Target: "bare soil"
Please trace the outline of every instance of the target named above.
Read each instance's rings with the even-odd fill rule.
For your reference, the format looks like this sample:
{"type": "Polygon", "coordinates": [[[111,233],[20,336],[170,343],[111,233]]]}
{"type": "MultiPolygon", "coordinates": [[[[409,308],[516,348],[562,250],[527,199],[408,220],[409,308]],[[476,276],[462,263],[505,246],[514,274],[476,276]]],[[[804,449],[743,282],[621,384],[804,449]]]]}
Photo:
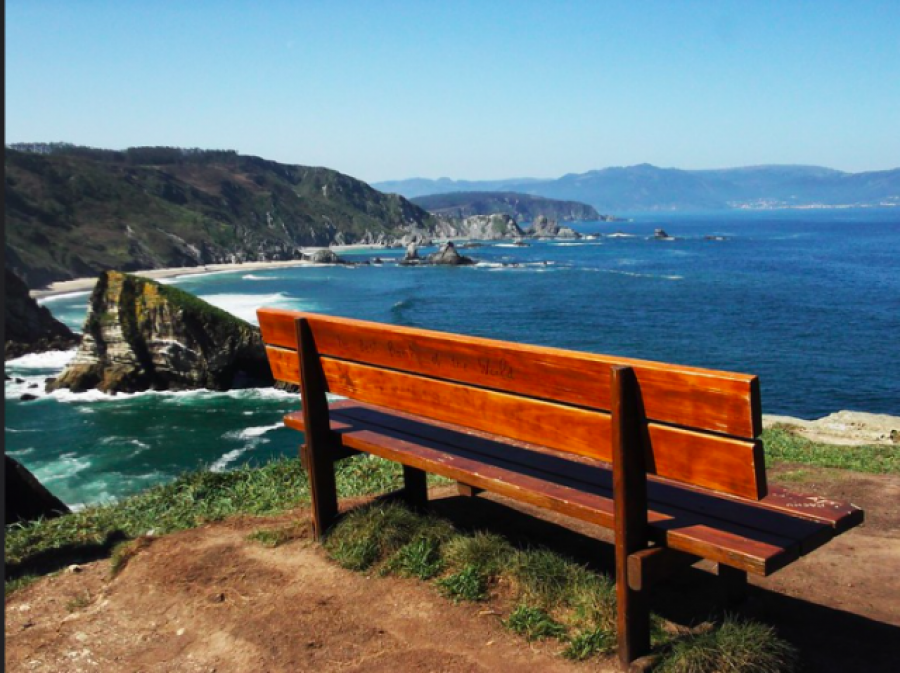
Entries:
{"type": "MultiPolygon", "coordinates": [[[[83,671],[185,671],[189,672],[318,671],[616,671],[611,659],[576,664],[560,657],[558,642],[529,643],[502,627],[502,601],[455,605],[424,582],[364,575],[344,570],[328,560],[321,548],[304,536],[272,550],[246,538],[260,528],[281,526],[308,515],[304,510],[277,517],[236,519],[151,540],[112,578],[109,560],[100,560],[48,577],[9,597],[6,608],[6,663],[8,671],[68,672],[83,671]]],[[[755,579],[747,612],[775,626],[781,635],[799,648],[807,671],[897,671],[900,660],[900,477],[868,475],[781,465],[771,476],[794,489],[849,500],[867,509],[867,524],[851,531],[770,578],[755,579]]],[[[612,552],[607,531],[494,497],[462,498],[446,487],[432,492],[434,509],[465,529],[490,529],[519,541],[545,545],[599,569],[612,571],[612,552]]],[[[709,565],[700,564],[659,587],[652,608],[678,624],[698,623],[716,612],[716,586],[709,565]]]]}

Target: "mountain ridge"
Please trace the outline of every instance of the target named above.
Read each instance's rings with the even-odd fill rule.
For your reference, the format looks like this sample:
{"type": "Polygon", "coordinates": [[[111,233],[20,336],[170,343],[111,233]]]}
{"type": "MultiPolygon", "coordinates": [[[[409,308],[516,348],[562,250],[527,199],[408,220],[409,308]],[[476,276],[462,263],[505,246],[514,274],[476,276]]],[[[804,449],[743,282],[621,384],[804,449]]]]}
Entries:
{"type": "Polygon", "coordinates": [[[613,166],[580,173],[569,173],[554,179],[521,179],[473,181],[443,179],[430,181],[420,178],[372,183],[374,187],[413,198],[422,197],[430,189],[436,194],[460,191],[511,191],[548,198],[584,202],[603,212],[615,212],[649,210],[710,210],[858,206],[900,206],[900,169],[849,173],[821,166],[794,164],[766,164],[732,168],[690,170],[660,167],[645,163],[631,166],[613,166]]]}
{"type": "Polygon", "coordinates": [[[7,146],[5,156],[6,264],[34,287],[58,280],[92,276],[113,268],[125,271],[236,262],[299,259],[299,247],[338,244],[405,244],[435,235],[439,221],[401,196],[383,194],[362,181],[326,168],[284,164],[232,151],[147,147],[115,151],[56,144],[30,144],[21,150],[7,146]]]}

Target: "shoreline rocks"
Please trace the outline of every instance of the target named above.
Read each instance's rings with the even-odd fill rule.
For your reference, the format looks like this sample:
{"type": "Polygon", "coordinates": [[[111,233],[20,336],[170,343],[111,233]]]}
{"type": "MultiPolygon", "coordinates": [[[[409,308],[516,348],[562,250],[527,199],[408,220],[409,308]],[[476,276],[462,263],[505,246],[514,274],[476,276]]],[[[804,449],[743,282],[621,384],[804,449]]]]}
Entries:
{"type": "Polygon", "coordinates": [[[414,244],[410,244],[404,258],[397,263],[401,266],[444,265],[449,266],[472,265],[476,262],[468,257],[461,255],[456,248],[453,242],[449,241],[442,245],[439,250],[429,255],[424,259],[419,256],[417,248],[414,244]]]}
{"type": "Polygon", "coordinates": [[[852,446],[873,445],[893,445],[900,444],[900,417],[888,415],[842,410],[816,420],[806,420],[787,416],[763,415],[764,429],[777,425],[787,426],[801,436],[814,442],[852,446]]]}

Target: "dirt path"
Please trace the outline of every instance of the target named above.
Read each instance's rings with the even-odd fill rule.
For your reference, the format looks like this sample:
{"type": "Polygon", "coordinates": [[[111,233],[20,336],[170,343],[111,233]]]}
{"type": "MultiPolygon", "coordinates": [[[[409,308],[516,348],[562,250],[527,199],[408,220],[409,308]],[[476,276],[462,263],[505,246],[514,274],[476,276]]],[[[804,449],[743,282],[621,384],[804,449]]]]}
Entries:
{"type": "MultiPolygon", "coordinates": [[[[615,671],[612,661],[577,664],[558,657],[559,644],[530,644],[503,629],[499,616],[486,605],[452,604],[430,586],[417,581],[367,576],[342,570],[326,559],[321,549],[304,538],[271,550],[245,539],[252,530],[293,520],[304,512],[275,518],[235,520],[153,540],[112,580],[108,559],[45,579],[13,595],[6,606],[6,662],[8,671],[184,671],[188,672],[319,671],[615,671]]],[[[808,671],[890,671],[900,659],[900,478],[868,476],[822,470],[778,468],[791,487],[848,499],[867,509],[868,522],[771,578],[756,581],[750,608],[800,648],[808,671]]],[[[444,488],[434,505],[439,514],[450,517],[461,527],[496,529],[513,538],[546,545],[602,569],[611,569],[611,550],[596,528],[542,514],[538,521],[498,498],[460,499],[444,488]]],[[[668,584],[654,599],[654,609],[677,622],[699,621],[708,614],[715,591],[710,573],[693,569],[668,584]]]]}

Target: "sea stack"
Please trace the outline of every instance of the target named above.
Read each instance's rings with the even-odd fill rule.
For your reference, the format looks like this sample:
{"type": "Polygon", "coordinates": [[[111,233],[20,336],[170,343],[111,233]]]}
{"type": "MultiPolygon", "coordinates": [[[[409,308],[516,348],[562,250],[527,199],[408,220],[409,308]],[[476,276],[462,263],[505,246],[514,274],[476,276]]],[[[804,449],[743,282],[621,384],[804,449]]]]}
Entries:
{"type": "Polygon", "coordinates": [[[428,256],[427,261],[429,264],[442,265],[469,265],[474,264],[474,260],[459,254],[455,247],[453,242],[446,242],[440,250],[428,256]]]}
{"type": "Polygon", "coordinates": [[[101,273],[91,297],[81,345],[72,361],[58,378],[47,385],[48,390],[67,388],[77,392],[95,388],[108,393],[152,390],[176,390],[199,389],[226,390],[234,386],[240,377],[258,385],[272,385],[272,378],[258,328],[179,289],[115,271],[101,273]]]}

